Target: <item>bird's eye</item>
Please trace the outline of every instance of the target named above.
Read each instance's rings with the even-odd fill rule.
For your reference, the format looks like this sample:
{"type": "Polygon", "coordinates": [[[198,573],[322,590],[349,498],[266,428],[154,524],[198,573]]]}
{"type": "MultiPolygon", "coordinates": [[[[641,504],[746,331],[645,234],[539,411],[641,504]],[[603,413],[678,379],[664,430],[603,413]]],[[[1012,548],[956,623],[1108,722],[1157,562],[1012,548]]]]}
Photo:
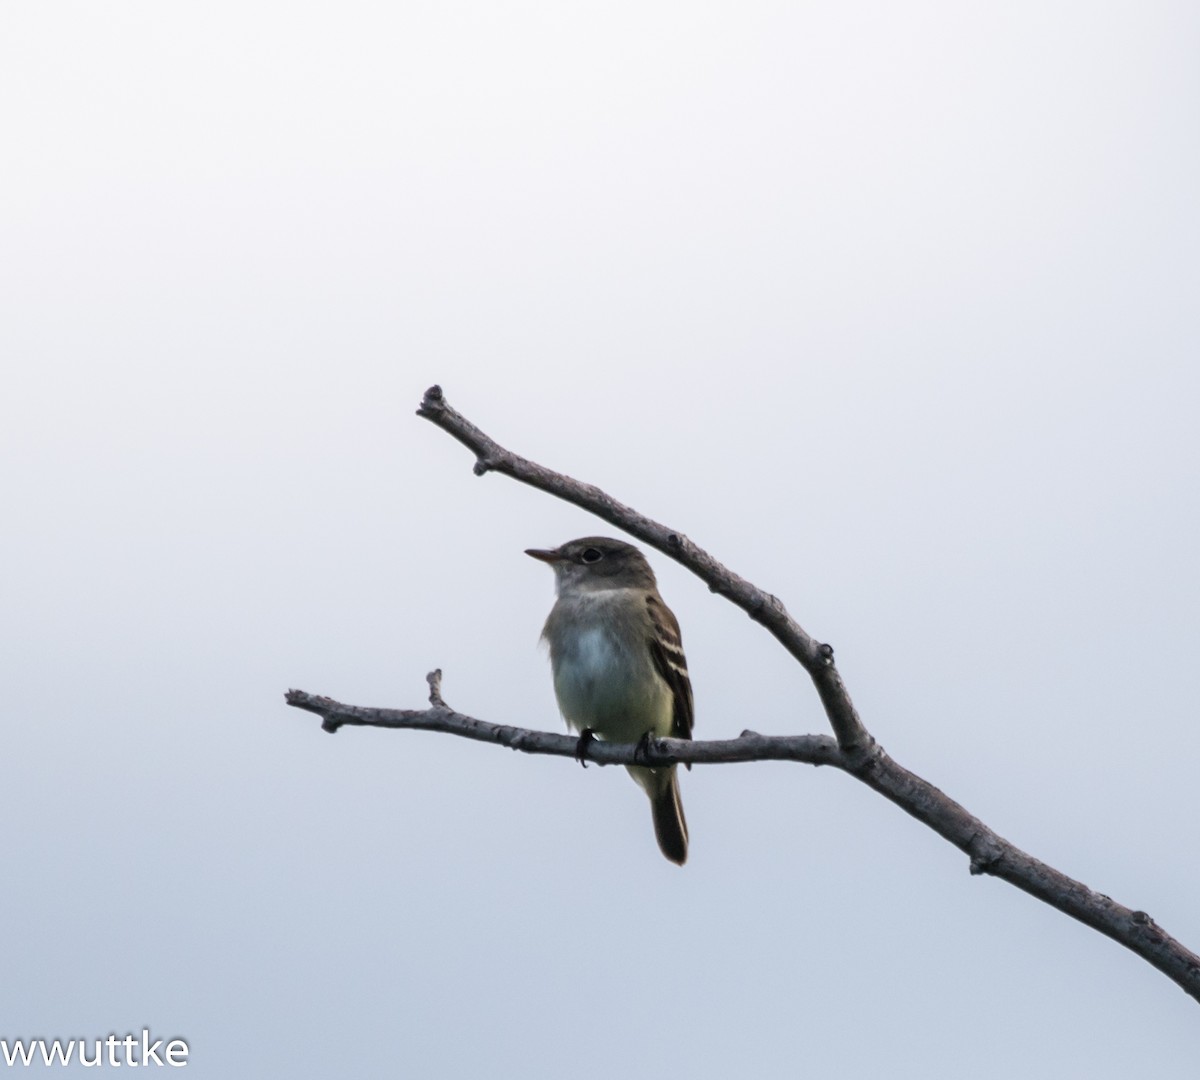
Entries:
{"type": "Polygon", "coordinates": [[[597,562],[603,558],[603,553],[594,547],[590,547],[583,552],[581,556],[582,561],[589,564],[597,562]]]}

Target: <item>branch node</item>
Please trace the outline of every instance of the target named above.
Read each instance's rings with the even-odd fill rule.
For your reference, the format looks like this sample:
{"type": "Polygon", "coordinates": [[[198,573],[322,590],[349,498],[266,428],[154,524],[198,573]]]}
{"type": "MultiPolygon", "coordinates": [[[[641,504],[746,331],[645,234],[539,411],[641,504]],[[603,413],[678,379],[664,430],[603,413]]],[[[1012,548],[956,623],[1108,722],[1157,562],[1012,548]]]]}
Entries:
{"type": "Polygon", "coordinates": [[[447,708],[446,704],[442,696],[441,692],[442,670],[438,668],[427,674],[426,679],[429,686],[429,698],[430,704],[436,708],[447,708]]]}
{"type": "Polygon", "coordinates": [[[445,401],[441,385],[434,384],[426,390],[416,414],[427,418],[440,413],[444,409],[445,401]]]}
{"type": "Polygon", "coordinates": [[[821,658],[825,661],[826,665],[832,665],[834,654],[833,646],[827,643],[823,643],[819,647],[818,651],[821,658]]]}
{"type": "Polygon", "coordinates": [[[323,720],[321,727],[322,730],[330,734],[336,734],[342,725],[340,722],[331,718],[327,718],[323,720]]]}
{"type": "Polygon", "coordinates": [[[972,839],[970,846],[971,852],[970,871],[971,875],[975,876],[994,872],[998,864],[1002,861],[1004,854],[1003,847],[991,837],[977,833],[972,839]]]}
{"type": "Polygon", "coordinates": [[[473,473],[477,476],[483,476],[488,472],[495,468],[495,462],[487,457],[481,455],[477,459],[473,466],[473,473]]]}
{"type": "Polygon", "coordinates": [[[866,776],[876,774],[885,756],[883,748],[872,736],[864,732],[865,738],[856,743],[847,745],[838,744],[845,761],[845,769],[855,776],[866,776]]]}

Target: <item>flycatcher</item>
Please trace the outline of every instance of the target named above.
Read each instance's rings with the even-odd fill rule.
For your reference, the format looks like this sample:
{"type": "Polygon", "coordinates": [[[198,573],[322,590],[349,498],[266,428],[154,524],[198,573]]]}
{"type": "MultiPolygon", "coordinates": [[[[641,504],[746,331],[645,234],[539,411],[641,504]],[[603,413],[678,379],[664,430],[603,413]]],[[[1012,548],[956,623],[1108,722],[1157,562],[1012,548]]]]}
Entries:
{"type": "MultiPolygon", "coordinates": [[[[591,734],[613,742],[637,742],[647,735],[690,739],[693,726],[693,697],[678,622],[660,596],[653,571],[640,549],[619,540],[599,536],[570,541],[553,550],[529,549],[526,554],[550,564],[555,571],[557,599],[541,635],[548,642],[557,702],[568,725],[581,732],[581,748],[591,734]]],[[[628,766],[628,771],[650,797],[656,838],[664,856],[680,866],[687,860],[688,832],[679,793],[676,765],[658,767],[628,766]]]]}

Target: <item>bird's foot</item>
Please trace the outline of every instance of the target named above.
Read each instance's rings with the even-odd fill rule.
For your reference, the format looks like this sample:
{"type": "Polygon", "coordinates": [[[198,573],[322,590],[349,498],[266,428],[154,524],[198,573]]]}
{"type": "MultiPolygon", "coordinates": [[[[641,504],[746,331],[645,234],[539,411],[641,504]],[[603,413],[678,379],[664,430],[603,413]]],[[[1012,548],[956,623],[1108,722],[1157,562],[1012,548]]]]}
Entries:
{"type": "Polygon", "coordinates": [[[635,747],[634,754],[635,761],[641,763],[645,762],[648,763],[650,755],[650,740],[652,736],[652,732],[647,730],[638,741],[635,747]]]}
{"type": "Polygon", "coordinates": [[[597,740],[593,729],[589,727],[585,727],[582,731],[576,745],[575,754],[576,760],[580,763],[583,768],[587,768],[586,756],[587,750],[591,743],[597,740]]]}

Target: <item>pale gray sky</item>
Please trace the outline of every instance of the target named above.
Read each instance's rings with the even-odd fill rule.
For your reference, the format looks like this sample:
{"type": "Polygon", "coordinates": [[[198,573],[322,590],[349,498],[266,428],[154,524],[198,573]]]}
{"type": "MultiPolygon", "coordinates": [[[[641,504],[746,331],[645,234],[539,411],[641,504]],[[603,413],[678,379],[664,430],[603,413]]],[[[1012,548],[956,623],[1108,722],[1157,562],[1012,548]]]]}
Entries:
{"type": "MultiPolygon", "coordinates": [[[[693,848],[682,872],[657,854],[644,799],[623,774],[415,733],[346,730],[333,739],[282,701],[290,685],[362,704],[418,706],[434,665],[454,706],[493,721],[560,727],[538,633],[553,596],[550,574],[520,553],[609,527],[500,477],[473,478],[465,450],[411,413],[429,383],[512,449],[609,489],[781,596],[804,627],[832,644],[864,720],[888,750],[1024,848],[1200,945],[1198,449],[1200,240],[1200,15],[1193,3],[895,3],[49,3],[0,9],[0,139],[4,148],[0,306],[3,601],[5,920],[0,1037],[93,1037],[141,1030],[189,1039],[194,1077],[832,1077],[1193,1079],[1200,1050],[1198,1006],[1135,956],[998,881],[969,877],[964,856],[842,774],[780,764],[696,769],[682,778],[693,848]]],[[[759,627],[656,554],[662,589],[684,626],[702,736],[827,730],[808,682],[759,627]]]]}

